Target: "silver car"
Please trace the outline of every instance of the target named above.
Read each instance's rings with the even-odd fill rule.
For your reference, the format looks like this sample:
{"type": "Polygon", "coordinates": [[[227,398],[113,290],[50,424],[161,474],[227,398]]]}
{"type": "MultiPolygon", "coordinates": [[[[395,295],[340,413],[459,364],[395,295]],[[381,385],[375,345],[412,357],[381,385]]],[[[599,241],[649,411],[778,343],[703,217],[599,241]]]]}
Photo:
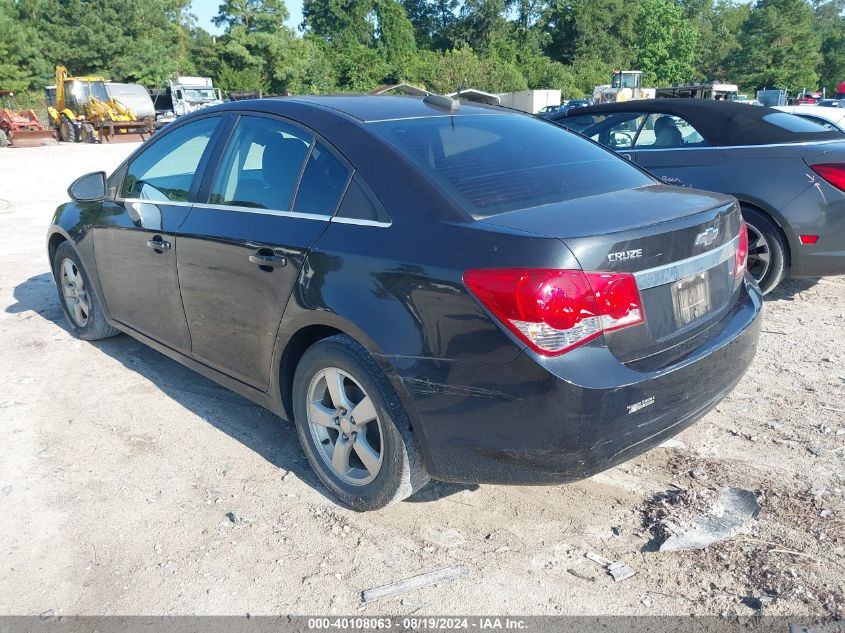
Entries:
{"type": "Polygon", "coordinates": [[[750,233],[749,270],[764,292],[769,292],[786,277],[812,277],[845,274],[845,133],[768,107],[750,107],[746,104],[688,99],[652,99],[585,107],[551,115],[547,118],[612,149],[669,184],[731,194],[739,200],[750,233]]]}

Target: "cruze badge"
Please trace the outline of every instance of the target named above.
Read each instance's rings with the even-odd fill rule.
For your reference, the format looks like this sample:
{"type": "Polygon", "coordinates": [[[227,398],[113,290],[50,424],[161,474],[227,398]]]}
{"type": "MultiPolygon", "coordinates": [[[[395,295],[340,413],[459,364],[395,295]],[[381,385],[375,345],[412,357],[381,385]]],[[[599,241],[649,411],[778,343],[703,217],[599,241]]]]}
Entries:
{"type": "Polygon", "coordinates": [[[713,243],[716,239],[719,231],[714,227],[710,227],[697,235],[695,239],[695,246],[708,246],[713,243]]]}
{"type": "Polygon", "coordinates": [[[634,250],[629,250],[611,253],[607,257],[608,261],[613,262],[619,262],[642,257],[642,249],[636,249],[634,250]]]}

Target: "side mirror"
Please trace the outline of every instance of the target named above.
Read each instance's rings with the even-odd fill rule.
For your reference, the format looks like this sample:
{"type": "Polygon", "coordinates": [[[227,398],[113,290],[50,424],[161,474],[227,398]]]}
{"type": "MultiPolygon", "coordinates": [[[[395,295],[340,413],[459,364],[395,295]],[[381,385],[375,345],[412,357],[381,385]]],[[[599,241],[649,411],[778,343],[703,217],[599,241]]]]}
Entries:
{"type": "Polygon", "coordinates": [[[106,173],[101,171],[87,174],[76,179],[70,186],[67,191],[72,200],[79,202],[95,202],[105,199],[107,190],[107,178],[106,173]]]}

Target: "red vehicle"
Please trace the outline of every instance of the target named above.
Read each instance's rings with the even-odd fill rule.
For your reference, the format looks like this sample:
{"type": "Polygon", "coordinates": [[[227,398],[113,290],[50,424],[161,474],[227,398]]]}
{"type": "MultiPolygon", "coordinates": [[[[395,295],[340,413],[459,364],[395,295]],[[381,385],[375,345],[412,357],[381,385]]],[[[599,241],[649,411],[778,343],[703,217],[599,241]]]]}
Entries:
{"type": "Polygon", "coordinates": [[[20,108],[14,97],[14,93],[10,91],[0,91],[0,147],[12,146],[17,147],[26,147],[57,144],[54,132],[46,129],[38,119],[34,111],[30,109],[26,110],[20,108]]]}

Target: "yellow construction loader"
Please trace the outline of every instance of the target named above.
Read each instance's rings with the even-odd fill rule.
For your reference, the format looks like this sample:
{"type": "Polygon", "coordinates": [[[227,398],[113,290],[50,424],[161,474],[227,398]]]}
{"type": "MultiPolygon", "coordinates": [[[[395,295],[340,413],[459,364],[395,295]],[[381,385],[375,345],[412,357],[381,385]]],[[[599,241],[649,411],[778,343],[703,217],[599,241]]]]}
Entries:
{"type": "Polygon", "coordinates": [[[106,87],[104,78],[95,76],[69,77],[65,66],[56,66],[56,79],[55,92],[48,90],[51,102],[48,108],[48,113],[61,141],[68,142],[118,142],[143,140],[153,132],[149,122],[138,120],[133,111],[109,96],[106,87]]]}

